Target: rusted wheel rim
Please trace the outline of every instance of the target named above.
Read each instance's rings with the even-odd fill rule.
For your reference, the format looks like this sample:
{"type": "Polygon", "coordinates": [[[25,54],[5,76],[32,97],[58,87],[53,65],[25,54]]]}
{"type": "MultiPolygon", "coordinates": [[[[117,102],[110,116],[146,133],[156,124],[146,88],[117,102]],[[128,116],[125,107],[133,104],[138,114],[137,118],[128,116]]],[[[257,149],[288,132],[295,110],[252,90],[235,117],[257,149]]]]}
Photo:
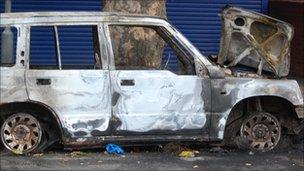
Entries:
{"type": "Polygon", "coordinates": [[[5,147],[14,153],[22,154],[27,153],[35,149],[39,144],[41,140],[42,133],[40,125],[37,119],[32,116],[28,114],[23,113],[19,113],[11,116],[3,123],[1,130],[1,139],[5,147]]]}
{"type": "Polygon", "coordinates": [[[251,149],[264,152],[273,149],[278,143],[280,139],[281,133],[281,129],[279,121],[273,115],[266,113],[258,113],[253,115],[252,115],[244,121],[241,127],[241,136],[249,140],[249,145],[251,149]]]}

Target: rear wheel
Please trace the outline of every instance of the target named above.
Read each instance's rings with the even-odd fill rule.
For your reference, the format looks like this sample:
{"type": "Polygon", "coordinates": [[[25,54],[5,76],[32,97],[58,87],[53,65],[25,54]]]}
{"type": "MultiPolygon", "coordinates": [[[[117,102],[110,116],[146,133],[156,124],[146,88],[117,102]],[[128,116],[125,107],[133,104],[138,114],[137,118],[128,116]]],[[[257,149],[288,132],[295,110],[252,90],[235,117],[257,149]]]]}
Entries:
{"type": "Polygon", "coordinates": [[[39,122],[36,118],[29,114],[25,113],[18,113],[12,115],[5,120],[1,128],[1,140],[4,146],[10,151],[17,154],[25,154],[34,151],[38,147],[41,142],[42,138],[42,130],[41,126],[39,122]]]}
{"type": "Polygon", "coordinates": [[[251,150],[264,152],[267,151],[271,150],[277,146],[280,140],[281,136],[281,128],[280,123],[277,118],[273,115],[266,112],[257,112],[244,119],[241,126],[240,133],[241,137],[247,140],[248,141],[248,145],[251,150]]]}

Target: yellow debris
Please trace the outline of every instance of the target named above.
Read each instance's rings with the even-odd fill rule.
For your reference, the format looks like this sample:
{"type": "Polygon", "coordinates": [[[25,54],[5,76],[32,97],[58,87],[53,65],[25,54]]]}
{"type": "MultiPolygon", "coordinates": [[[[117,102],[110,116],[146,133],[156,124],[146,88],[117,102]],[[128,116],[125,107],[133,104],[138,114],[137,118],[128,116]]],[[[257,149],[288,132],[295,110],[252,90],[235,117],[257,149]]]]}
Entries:
{"type": "Polygon", "coordinates": [[[86,154],[86,153],[79,151],[72,151],[74,152],[70,153],[70,156],[73,158],[82,156],[86,154]]]}
{"type": "Polygon", "coordinates": [[[17,150],[13,150],[12,152],[17,155],[19,155],[23,154],[21,150],[15,149],[17,150]]]}
{"type": "Polygon", "coordinates": [[[195,155],[193,151],[182,151],[179,155],[179,157],[183,157],[190,158],[195,156],[195,155]]]}

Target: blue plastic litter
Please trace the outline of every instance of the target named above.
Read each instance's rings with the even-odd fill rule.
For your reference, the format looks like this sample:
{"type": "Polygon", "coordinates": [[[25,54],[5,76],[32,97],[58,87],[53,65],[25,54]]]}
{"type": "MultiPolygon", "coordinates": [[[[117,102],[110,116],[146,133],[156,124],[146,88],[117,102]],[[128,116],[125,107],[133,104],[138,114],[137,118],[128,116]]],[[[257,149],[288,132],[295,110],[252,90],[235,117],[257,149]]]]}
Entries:
{"type": "Polygon", "coordinates": [[[124,150],[118,145],[114,144],[107,144],[106,146],[106,150],[108,153],[109,154],[124,154],[124,150]]]}

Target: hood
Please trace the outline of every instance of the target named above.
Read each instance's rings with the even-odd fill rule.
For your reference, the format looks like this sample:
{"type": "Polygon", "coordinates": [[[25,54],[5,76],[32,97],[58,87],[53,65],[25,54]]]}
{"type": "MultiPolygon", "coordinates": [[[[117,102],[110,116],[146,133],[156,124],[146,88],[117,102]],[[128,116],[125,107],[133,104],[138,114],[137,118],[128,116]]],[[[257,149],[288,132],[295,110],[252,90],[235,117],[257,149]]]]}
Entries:
{"type": "Polygon", "coordinates": [[[227,6],[223,10],[221,14],[222,20],[222,34],[217,63],[228,67],[239,65],[239,64],[257,69],[257,73],[261,75],[263,71],[271,72],[278,77],[288,76],[290,65],[290,44],[293,37],[293,28],[290,24],[268,16],[252,11],[245,10],[240,8],[227,6]]]}

